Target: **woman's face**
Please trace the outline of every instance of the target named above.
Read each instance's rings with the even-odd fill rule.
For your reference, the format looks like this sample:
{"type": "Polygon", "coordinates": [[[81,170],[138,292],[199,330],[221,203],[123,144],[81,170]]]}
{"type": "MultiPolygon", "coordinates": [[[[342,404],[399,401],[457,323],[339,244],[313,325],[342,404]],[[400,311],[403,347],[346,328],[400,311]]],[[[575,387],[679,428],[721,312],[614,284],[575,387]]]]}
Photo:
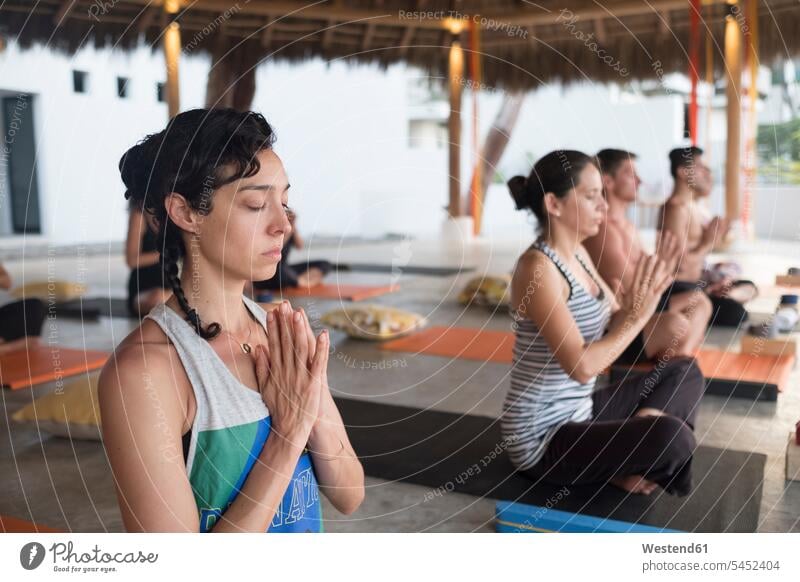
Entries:
{"type": "Polygon", "coordinates": [[[574,189],[564,197],[560,199],[555,198],[556,216],[551,211],[549,219],[559,222],[578,235],[578,239],[582,241],[598,233],[601,224],[606,217],[607,203],[602,193],[602,180],[599,170],[593,165],[589,164],[580,172],[578,182],[574,189]]]}
{"type": "Polygon", "coordinates": [[[270,279],[276,272],[284,240],[291,234],[291,225],[287,217],[287,210],[289,182],[280,159],[272,150],[263,150],[257,155],[261,168],[255,175],[232,182],[214,191],[212,210],[208,215],[199,217],[199,248],[205,260],[221,268],[226,275],[240,279],[257,281],[270,279]]]}

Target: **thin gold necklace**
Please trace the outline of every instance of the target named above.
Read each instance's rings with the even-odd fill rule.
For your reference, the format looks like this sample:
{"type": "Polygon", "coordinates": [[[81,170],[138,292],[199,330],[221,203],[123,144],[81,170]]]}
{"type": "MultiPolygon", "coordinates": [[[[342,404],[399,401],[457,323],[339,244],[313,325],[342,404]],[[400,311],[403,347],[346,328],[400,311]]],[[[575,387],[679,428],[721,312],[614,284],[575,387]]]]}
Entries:
{"type": "MultiPolygon", "coordinates": [[[[227,331],[226,332],[229,336],[233,338],[240,346],[244,354],[250,354],[252,350],[252,346],[248,343],[251,335],[252,335],[252,327],[250,327],[247,338],[245,342],[241,342],[231,333],[227,331]]],[[[247,310],[250,317],[254,319],[253,314],[247,310]]]]}

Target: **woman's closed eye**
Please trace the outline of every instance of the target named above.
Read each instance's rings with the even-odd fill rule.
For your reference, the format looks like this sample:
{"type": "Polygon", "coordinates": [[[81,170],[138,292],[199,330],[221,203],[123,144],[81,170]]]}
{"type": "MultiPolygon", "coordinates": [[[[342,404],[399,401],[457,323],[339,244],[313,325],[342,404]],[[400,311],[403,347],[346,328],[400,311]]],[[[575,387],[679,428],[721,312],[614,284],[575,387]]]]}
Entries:
{"type": "MultiPolygon", "coordinates": [[[[249,209],[253,211],[260,211],[267,207],[265,206],[267,205],[263,205],[259,206],[248,206],[249,209]]],[[[282,208],[287,214],[292,213],[292,211],[290,207],[286,204],[282,204],[282,208]]]]}

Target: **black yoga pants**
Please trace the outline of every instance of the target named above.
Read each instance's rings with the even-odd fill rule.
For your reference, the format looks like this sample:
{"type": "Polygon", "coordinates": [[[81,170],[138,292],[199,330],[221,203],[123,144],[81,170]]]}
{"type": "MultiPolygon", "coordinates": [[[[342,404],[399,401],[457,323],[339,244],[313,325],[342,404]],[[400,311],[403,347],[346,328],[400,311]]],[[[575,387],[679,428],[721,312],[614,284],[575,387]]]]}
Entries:
{"type": "Polygon", "coordinates": [[[698,404],[704,390],[704,378],[693,358],[677,358],[661,362],[650,372],[626,379],[595,392],[593,396],[593,417],[591,421],[565,423],[553,436],[542,459],[525,473],[534,479],[561,485],[602,483],[619,476],[640,475],[664,488],[667,492],[681,496],[691,491],[691,460],[696,443],[693,431],[698,404]],[[664,411],[664,416],[633,416],[636,411],[646,407],[664,411]]]}
{"type": "Polygon", "coordinates": [[[313,268],[317,268],[322,272],[323,276],[328,274],[332,270],[332,266],[330,262],[323,260],[316,260],[284,266],[282,261],[275,275],[270,280],[256,282],[253,284],[254,288],[262,290],[279,290],[285,288],[298,287],[298,279],[300,275],[313,268]]]}
{"type": "Polygon", "coordinates": [[[8,342],[25,337],[39,337],[46,315],[46,305],[41,299],[33,298],[28,298],[3,305],[0,309],[0,338],[8,342]]]}

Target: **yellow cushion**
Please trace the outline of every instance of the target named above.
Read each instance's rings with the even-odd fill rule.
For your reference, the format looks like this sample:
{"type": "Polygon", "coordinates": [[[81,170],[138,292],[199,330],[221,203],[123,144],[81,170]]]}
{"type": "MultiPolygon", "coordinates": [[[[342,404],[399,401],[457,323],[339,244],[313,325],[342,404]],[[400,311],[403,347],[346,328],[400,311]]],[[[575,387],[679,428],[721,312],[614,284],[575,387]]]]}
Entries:
{"type": "Polygon", "coordinates": [[[12,415],[13,421],[37,426],[41,430],[59,436],[79,439],[100,440],[100,413],[97,387],[99,372],[88,375],[82,375],[78,379],[64,385],[60,392],[53,392],[40,397],[12,415]]]}
{"type": "Polygon", "coordinates": [[[30,283],[13,289],[10,294],[18,299],[27,298],[38,298],[45,301],[52,300],[56,302],[61,302],[73,300],[83,296],[86,292],[86,286],[82,284],[74,282],[60,280],[50,281],[46,281],[30,283]]]}
{"type": "Polygon", "coordinates": [[[479,305],[492,307],[503,306],[508,306],[510,299],[510,289],[511,277],[507,275],[501,275],[499,276],[491,276],[475,277],[469,281],[459,295],[459,300],[462,304],[469,305],[474,303],[479,305]]]}

